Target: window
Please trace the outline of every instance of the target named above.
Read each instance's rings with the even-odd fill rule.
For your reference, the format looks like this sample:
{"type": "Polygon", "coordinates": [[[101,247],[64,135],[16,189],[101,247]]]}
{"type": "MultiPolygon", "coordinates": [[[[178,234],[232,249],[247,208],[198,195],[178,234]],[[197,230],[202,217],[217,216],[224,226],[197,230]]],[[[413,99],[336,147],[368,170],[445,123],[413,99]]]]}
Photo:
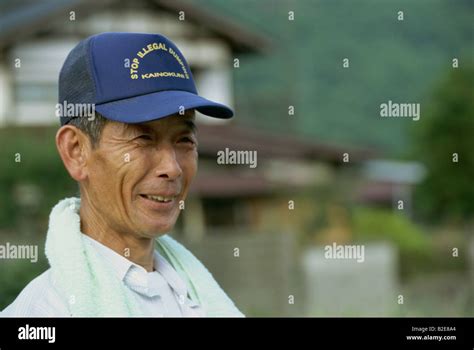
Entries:
{"type": "Polygon", "coordinates": [[[249,209],[242,200],[234,198],[203,198],[203,204],[205,223],[207,228],[220,227],[240,227],[249,225],[249,215],[248,211],[249,209]]]}

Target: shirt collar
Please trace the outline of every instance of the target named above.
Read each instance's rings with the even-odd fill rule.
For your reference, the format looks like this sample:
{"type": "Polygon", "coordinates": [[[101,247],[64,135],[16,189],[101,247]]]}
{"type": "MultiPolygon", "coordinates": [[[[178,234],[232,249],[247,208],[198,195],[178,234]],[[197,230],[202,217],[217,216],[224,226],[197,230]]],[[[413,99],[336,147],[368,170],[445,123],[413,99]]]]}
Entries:
{"type": "Polygon", "coordinates": [[[157,272],[159,272],[177,294],[180,298],[184,298],[184,301],[187,297],[188,291],[187,285],[167,260],[163,257],[155,250],[154,255],[154,267],[157,272]]]}
{"type": "Polygon", "coordinates": [[[83,238],[93,246],[96,250],[113,269],[119,278],[119,279],[123,281],[127,273],[132,266],[135,265],[139,268],[143,268],[142,267],[132,262],[105,245],[87,235],[83,234],[83,238]]]}

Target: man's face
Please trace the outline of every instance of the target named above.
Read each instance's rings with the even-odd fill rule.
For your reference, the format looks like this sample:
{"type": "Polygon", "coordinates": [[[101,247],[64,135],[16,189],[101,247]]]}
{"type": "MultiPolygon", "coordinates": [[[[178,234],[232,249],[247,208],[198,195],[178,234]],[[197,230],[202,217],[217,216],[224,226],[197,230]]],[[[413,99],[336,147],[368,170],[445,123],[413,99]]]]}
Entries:
{"type": "Polygon", "coordinates": [[[150,122],[139,124],[127,124],[115,122],[108,122],[103,129],[99,145],[93,150],[87,162],[89,176],[83,185],[91,204],[110,228],[117,232],[133,234],[149,238],[171,231],[178,217],[180,201],[185,199],[191,182],[197,170],[197,142],[193,122],[194,111],[187,111],[185,115],[176,115],[150,122]]]}

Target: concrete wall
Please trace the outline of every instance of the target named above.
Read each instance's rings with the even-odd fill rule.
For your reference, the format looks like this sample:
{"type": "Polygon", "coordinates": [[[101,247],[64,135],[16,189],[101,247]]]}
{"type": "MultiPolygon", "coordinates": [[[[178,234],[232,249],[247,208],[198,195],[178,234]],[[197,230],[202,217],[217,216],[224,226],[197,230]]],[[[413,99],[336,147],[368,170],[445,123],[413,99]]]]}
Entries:
{"type": "Polygon", "coordinates": [[[261,234],[253,233],[228,232],[221,230],[213,234],[207,234],[200,243],[184,243],[208,268],[219,283],[244,313],[251,316],[262,316],[269,315],[273,316],[296,315],[300,314],[303,304],[300,292],[301,288],[301,281],[298,277],[298,270],[295,262],[294,235],[282,233],[261,234]],[[289,296],[294,296],[294,303],[291,303],[289,296]],[[238,247],[238,257],[235,251],[238,247]]]}
{"type": "Polygon", "coordinates": [[[397,260],[396,251],[392,245],[382,244],[365,244],[364,249],[364,261],[360,263],[352,259],[326,259],[324,246],[311,248],[304,252],[302,262],[306,285],[305,291],[307,315],[322,316],[326,315],[335,316],[358,316],[387,315],[396,308],[398,291],[397,274],[397,260]]]}

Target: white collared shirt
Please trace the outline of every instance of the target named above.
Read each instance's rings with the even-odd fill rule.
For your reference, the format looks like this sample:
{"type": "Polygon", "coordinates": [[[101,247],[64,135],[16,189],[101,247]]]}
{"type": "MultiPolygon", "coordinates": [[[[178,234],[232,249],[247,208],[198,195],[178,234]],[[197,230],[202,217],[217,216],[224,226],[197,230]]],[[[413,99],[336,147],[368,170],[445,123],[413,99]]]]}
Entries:
{"type": "MultiPolygon", "coordinates": [[[[148,272],[142,267],[132,262],[111,249],[88,236],[84,235],[85,239],[84,243],[93,246],[102,258],[133,293],[144,316],[155,317],[197,317],[205,315],[203,308],[189,298],[186,284],[170,264],[156,250],[154,256],[154,272],[148,272]]],[[[30,282],[15,300],[2,312],[0,316],[53,317],[69,316],[67,301],[62,299],[57,292],[51,274],[51,269],[48,270],[30,282]]]]}

